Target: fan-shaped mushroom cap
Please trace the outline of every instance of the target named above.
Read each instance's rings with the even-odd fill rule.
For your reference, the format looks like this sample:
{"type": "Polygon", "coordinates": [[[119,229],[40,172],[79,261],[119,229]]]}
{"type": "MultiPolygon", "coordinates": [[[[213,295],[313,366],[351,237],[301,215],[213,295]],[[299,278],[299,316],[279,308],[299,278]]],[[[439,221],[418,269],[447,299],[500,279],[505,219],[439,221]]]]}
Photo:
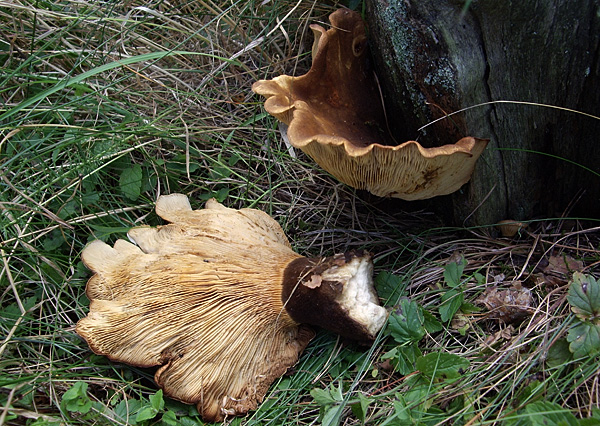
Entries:
{"type": "Polygon", "coordinates": [[[426,149],[414,140],[397,145],[387,131],[380,96],[372,73],[367,64],[368,50],[364,24],[359,14],[347,9],[339,9],[330,16],[332,28],[327,31],[319,25],[310,25],[315,37],[312,66],[308,73],[299,77],[283,75],[270,80],[261,80],[253,83],[252,90],[266,98],[265,110],[288,126],[287,135],[291,144],[308,154],[324,169],[341,181],[353,187],[366,190],[378,196],[388,196],[411,200],[423,199],[454,192],[470,179],[476,161],[486,146],[487,141],[470,137],[463,138],[455,144],[426,149]]]}
{"type": "Polygon", "coordinates": [[[280,226],[264,212],[251,209],[231,210],[210,199],[205,209],[193,211],[185,195],[174,194],[158,198],[156,209],[158,214],[171,223],[158,228],[144,227],[132,229],[127,236],[138,245],[119,239],[112,247],[100,241],[91,242],[82,253],[83,262],[95,273],[88,282],[87,294],[91,301],[89,315],[78,322],[76,329],[94,352],[108,356],[112,360],[142,367],[159,366],[154,378],[167,395],[187,403],[196,403],[203,418],[210,421],[221,421],[225,416],[244,414],[261,402],[271,383],[293,365],[314,334],[311,328],[300,321],[323,326],[357,340],[370,341],[388,318],[385,309],[379,306],[372,285],[369,256],[349,254],[334,261],[308,259],[293,252],[280,226]],[[316,292],[326,293],[314,300],[336,312],[335,319],[304,314],[295,294],[301,290],[310,298],[316,292]],[[288,302],[294,309],[289,314],[284,307],[288,302]]]}

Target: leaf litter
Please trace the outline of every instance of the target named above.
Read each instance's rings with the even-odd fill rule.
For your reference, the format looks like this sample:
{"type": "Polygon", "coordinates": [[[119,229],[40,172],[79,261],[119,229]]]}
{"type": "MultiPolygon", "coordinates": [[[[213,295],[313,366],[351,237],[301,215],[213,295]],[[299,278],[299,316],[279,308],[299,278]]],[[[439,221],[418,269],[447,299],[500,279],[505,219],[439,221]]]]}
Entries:
{"type": "MultiPolygon", "coordinates": [[[[450,352],[470,360],[472,366],[479,365],[466,387],[496,383],[478,397],[506,394],[505,398],[516,398],[520,386],[526,387],[534,375],[542,382],[544,398],[551,398],[563,407],[569,407],[581,418],[591,416],[591,407],[598,403],[596,379],[600,376],[600,368],[593,360],[600,350],[600,327],[591,327],[593,317],[596,322],[600,299],[588,296],[597,290],[590,283],[598,284],[593,275],[598,273],[600,253],[600,229],[577,221],[547,221],[529,227],[525,237],[508,242],[485,232],[472,232],[472,238],[437,241],[423,248],[426,255],[390,273],[408,280],[408,297],[425,308],[425,312],[435,312],[444,294],[455,285],[464,293],[464,302],[440,335],[426,335],[417,347],[426,353],[439,347],[440,340],[455,339],[458,345],[444,347],[450,352]],[[577,370],[582,376],[564,392],[552,393],[561,372],[569,371],[572,363],[584,363],[589,368],[577,370]],[[577,292],[580,303],[578,309],[566,294],[577,292]],[[464,265],[463,278],[450,269],[464,265]],[[586,279],[577,281],[580,271],[592,273],[586,279]],[[469,304],[481,307],[480,311],[464,309],[469,304]]],[[[448,388],[436,396],[433,402],[458,398],[461,390],[448,388]]]]}
{"type": "Polygon", "coordinates": [[[504,289],[494,286],[486,289],[482,295],[476,299],[475,303],[485,306],[488,311],[486,315],[488,319],[496,319],[508,324],[520,322],[531,315],[534,311],[531,305],[533,300],[531,290],[523,286],[520,281],[514,281],[510,288],[504,289]]]}

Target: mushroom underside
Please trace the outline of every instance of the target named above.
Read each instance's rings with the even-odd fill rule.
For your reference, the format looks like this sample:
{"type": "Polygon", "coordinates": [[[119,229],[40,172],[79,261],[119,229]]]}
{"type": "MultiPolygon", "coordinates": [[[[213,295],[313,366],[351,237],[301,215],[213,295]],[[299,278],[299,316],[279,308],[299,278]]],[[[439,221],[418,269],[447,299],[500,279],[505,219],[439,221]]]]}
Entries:
{"type": "Polygon", "coordinates": [[[365,189],[376,195],[413,200],[429,198],[454,192],[470,179],[476,161],[487,144],[486,140],[466,137],[454,144],[425,149],[416,140],[398,144],[389,132],[381,96],[373,72],[368,63],[368,52],[364,24],[359,14],[347,9],[339,9],[330,16],[332,27],[327,30],[318,25],[311,25],[315,38],[312,67],[307,74],[297,77],[284,75],[254,83],[252,90],[265,97],[265,110],[288,125],[287,136],[292,145],[302,150],[323,168],[341,181],[358,189],[365,189]]]}
{"type": "Polygon", "coordinates": [[[388,313],[380,307],[372,285],[372,265],[370,256],[359,253],[312,260],[294,253],[279,224],[264,213],[253,209],[230,210],[211,199],[202,210],[192,210],[186,197],[180,194],[159,197],[156,211],[171,223],[157,228],[143,227],[134,228],[127,234],[132,242],[117,239],[113,248],[101,241],[93,241],[82,251],[82,261],[95,273],[88,282],[86,290],[90,303],[90,313],[77,323],[76,332],[86,340],[92,350],[115,361],[142,367],[158,367],[154,380],[168,396],[184,402],[197,404],[199,413],[208,421],[219,421],[230,415],[241,415],[255,408],[263,399],[271,383],[297,362],[299,355],[315,334],[310,325],[319,325],[355,340],[370,342],[385,322],[388,313]],[[314,282],[334,284],[336,292],[322,293],[318,286],[304,286],[301,276],[290,274],[291,266],[299,263],[308,265],[325,264],[327,268],[318,270],[314,282]],[[294,317],[285,305],[291,293],[295,294],[298,288],[308,290],[301,301],[309,312],[318,312],[311,303],[326,309],[306,323],[294,317]],[[328,314],[333,308],[340,314],[333,320],[328,314]]]}

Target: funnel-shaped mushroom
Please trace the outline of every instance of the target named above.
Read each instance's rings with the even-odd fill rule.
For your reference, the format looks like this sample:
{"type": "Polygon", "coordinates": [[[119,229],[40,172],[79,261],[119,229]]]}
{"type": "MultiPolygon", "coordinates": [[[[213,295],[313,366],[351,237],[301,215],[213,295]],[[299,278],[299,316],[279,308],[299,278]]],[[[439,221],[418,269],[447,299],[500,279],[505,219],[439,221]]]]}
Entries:
{"type": "Polygon", "coordinates": [[[158,228],[144,227],[132,229],[128,235],[137,245],[119,239],[112,247],[100,241],[91,242],[82,253],[83,262],[95,273],[87,284],[87,295],[91,301],[89,315],[78,322],[76,330],[96,353],[108,356],[112,360],[142,367],[159,366],[154,378],[166,395],[187,403],[194,403],[205,420],[218,421],[229,415],[239,415],[255,408],[261,402],[271,383],[293,365],[315,333],[307,324],[318,325],[355,340],[370,342],[387,319],[386,310],[379,305],[372,283],[372,265],[369,255],[352,254],[310,260],[293,252],[280,226],[264,212],[251,209],[233,210],[211,199],[202,210],[192,210],[186,196],[179,194],[159,197],[156,207],[157,214],[171,223],[158,228]]]}
{"type": "Polygon", "coordinates": [[[265,110],[288,126],[287,135],[290,143],[310,156],[324,169],[341,181],[353,187],[366,190],[378,196],[388,196],[411,200],[424,199],[456,191],[470,179],[476,161],[486,146],[487,141],[470,137],[463,138],[455,144],[426,149],[414,140],[397,145],[388,132],[380,95],[372,72],[367,65],[368,50],[364,24],[359,14],[347,9],[339,9],[330,16],[332,28],[327,31],[319,25],[310,25],[315,37],[312,66],[308,73],[299,77],[283,75],[270,80],[256,81],[251,89],[266,98],[265,110]]]}

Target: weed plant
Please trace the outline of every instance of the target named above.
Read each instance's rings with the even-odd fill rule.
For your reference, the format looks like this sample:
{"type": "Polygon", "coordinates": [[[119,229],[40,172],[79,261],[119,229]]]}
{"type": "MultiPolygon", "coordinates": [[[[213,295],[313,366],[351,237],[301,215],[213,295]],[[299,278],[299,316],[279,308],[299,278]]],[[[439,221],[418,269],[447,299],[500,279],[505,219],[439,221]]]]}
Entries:
{"type": "Polygon", "coordinates": [[[597,305],[586,306],[581,317],[572,312],[567,293],[573,270],[597,274],[600,230],[570,218],[535,222],[513,239],[499,237],[494,229],[444,229],[432,213],[388,207],[388,202],[351,189],[332,179],[299,151],[288,148],[281,139],[276,121],[264,113],[260,100],[249,91],[252,81],[284,73],[298,75],[310,67],[308,23],[324,22],[337,5],[302,1],[207,1],[93,2],[65,0],[56,2],[22,0],[0,5],[0,424],[31,425],[202,425],[195,408],[165,398],[152,381],[153,371],[117,364],[93,354],[74,330],[75,322],[87,314],[86,282],[90,275],[80,260],[81,249],[94,238],[112,243],[137,224],[160,225],[152,207],[159,194],[187,193],[197,209],[211,196],[232,208],[251,207],[266,211],[281,224],[297,252],[313,255],[330,254],[356,248],[374,252],[377,289],[392,313],[389,324],[371,347],[357,347],[321,331],[290,374],[276,380],[260,408],[241,419],[226,419],[227,424],[296,425],[521,424],[598,424],[600,370],[594,345],[597,305]],[[531,302],[516,322],[494,320],[480,300],[490,286],[506,289],[517,283],[531,290],[531,302]],[[578,352],[571,349],[570,329],[588,323],[591,343],[578,352]]]}

